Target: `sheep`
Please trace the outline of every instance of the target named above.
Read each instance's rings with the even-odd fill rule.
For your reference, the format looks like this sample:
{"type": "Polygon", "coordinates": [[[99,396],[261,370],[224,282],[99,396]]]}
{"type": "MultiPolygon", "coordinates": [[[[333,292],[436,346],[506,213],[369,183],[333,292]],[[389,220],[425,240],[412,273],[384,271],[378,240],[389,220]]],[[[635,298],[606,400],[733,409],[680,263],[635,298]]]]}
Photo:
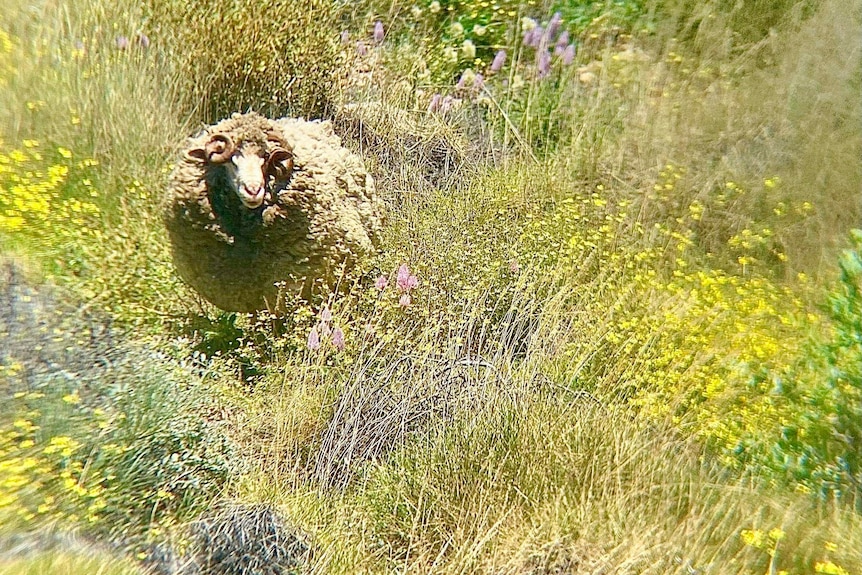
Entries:
{"type": "Polygon", "coordinates": [[[235,114],[189,139],[170,176],[163,214],[171,245],[173,260],[181,278],[217,307],[233,312],[254,312],[277,307],[278,286],[308,300],[319,286],[333,287],[344,268],[355,265],[358,260],[374,254],[380,243],[383,220],[383,202],[377,198],[373,180],[357,156],[343,148],[329,121],[308,121],[292,118],[270,120],[256,113],[235,114]]]}

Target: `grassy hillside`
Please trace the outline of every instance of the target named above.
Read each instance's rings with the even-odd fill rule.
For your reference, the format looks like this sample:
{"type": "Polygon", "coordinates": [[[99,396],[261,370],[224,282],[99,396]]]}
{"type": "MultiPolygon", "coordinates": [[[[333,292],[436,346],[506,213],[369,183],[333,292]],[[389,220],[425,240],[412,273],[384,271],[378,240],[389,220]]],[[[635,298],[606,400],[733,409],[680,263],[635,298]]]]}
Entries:
{"type": "Polygon", "coordinates": [[[392,0],[205,3],[10,0],[0,20],[0,376],[0,573],[651,573],[861,573],[862,557],[862,232],[854,229],[862,216],[862,6],[841,0],[757,2],[662,0],[564,1],[392,0]],[[268,114],[327,118],[373,173],[388,213],[383,248],[349,279],[351,288],[294,304],[283,319],[220,312],[182,282],[174,270],[159,211],[168,175],[184,137],[232,112],[252,109],[268,114]],[[337,326],[345,336],[342,346],[325,334],[337,326]],[[324,334],[320,345],[308,345],[311,331],[324,334]]]}

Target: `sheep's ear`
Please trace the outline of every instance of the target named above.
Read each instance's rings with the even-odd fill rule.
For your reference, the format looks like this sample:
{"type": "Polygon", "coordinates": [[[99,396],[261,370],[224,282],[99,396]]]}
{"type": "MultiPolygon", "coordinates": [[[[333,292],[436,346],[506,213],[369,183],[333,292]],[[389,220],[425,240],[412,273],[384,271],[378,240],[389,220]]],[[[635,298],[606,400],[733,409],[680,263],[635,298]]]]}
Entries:
{"type": "Polygon", "coordinates": [[[224,163],[230,160],[231,157],[236,149],[234,142],[227,134],[212,134],[205,146],[206,157],[210,163],[224,163]]]}
{"type": "Polygon", "coordinates": [[[190,161],[196,163],[206,163],[208,159],[208,154],[204,147],[194,147],[183,152],[183,156],[185,160],[190,161]]]}

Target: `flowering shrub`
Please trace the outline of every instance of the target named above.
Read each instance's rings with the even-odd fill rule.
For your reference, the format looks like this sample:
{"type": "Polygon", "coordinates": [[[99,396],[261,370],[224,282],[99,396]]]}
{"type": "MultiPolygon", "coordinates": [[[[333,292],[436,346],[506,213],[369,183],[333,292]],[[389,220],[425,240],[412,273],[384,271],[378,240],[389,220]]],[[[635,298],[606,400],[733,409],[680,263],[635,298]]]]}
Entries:
{"type": "Polygon", "coordinates": [[[749,464],[765,468],[764,472],[788,479],[805,489],[826,496],[844,497],[862,505],[862,367],[862,243],[862,232],[855,230],[852,237],[854,246],[844,252],[839,261],[840,277],[827,295],[823,325],[803,348],[799,358],[778,369],[762,370],[751,374],[751,384],[769,388],[774,397],[773,401],[785,414],[766,438],[753,434],[744,437],[743,444],[747,449],[742,455],[749,464]]]}
{"type": "Polygon", "coordinates": [[[91,168],[98,163],[92,159],[76,159],[72,151],[64,147],[48,148],[35,140],[23,140],[21,147],[9,149],[0,143],[0,234],[17,238],[24,237],[42,247],[59,247],[84,238],[90,241],[101,239],[101,233],[97,224],[101,212],[94,199],[99,195],[93,184],[91,168]]]}
{"type": "MultiPolygon", "coordinates": [[[[758,273],[753,260],[741,263],[736,274],[707,266],[694,241],[691,229],[656,224],[651,230],[630,219],[632,204],[626,200],[609,200],[600,188],[593,193],[577,192],[562,199],[552,211],[529,217],[519,243],[518,260],[534,274],[558,273],[572,288],[563,309],[578,310],[574,319],[564,322],[562,335],[552,327],[543,342],[559,350],[547,359],[586,388],[625,398],[651,417],[668,418],[692,432],[714,448],[728,467],[743,468],[824,495],[857,497],[862,471],[862,425],[859,345],[862,313],[862,233],[855,234],[856,248],[841,256],[841,280],[831,294],[825,315],[809,309],[803,301],[807,280],[781,285],[758,273]],[[564,345],[552,339],[564,336],[564,345]],[[618,241],[624,229],[626,242],[618,241]]],[[[751,249],[763,249],[746,233],[730,239],[731,248],[752,240],[751,249]]],[[[699,210],[695,208],[690,223],[697,224],[699,210]]]]}
{"type": "MultiPolygon", "coordinates": [[[[22,524],[35,525],[51,522],[70,527],[84,525],[90,534],[121,536],[131,543],[145,536],[158,537],[177,520],[201,507],[226,476],[227,460],[223,458],[229,447],[201,422],[183,409],[169,403],[159,388],[138,381],[139,399],[115,394],[113,407],[95,407],[93,399],[82,392],[55,384],[44,391],[16,393],[3,410],[0,428],[0,514],[22,524]]],[[[128,381],[129,375],[115,374],[119,379],[128,381]]]]}

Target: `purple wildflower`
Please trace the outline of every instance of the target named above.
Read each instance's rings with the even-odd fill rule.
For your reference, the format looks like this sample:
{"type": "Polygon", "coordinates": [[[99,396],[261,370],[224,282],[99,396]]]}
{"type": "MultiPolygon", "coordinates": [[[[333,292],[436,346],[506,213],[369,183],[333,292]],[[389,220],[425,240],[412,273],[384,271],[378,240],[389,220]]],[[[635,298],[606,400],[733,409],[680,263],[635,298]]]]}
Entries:
{"type": "Polygon", "coordinates": [[[321,344],[319,334],[316,326],[311,329],[309,333],[307,341],[307,346],[310,350],[315,351],[319,349],[321,344]]]}
{"type": "Polygon", "coordinates": [[[375,281],[375,286],[378,290],[382,291],[387,287],[388,283],[388,279],[386,276],[382,275],[375,281]]]}
{"type": "Polygon", "coordinates": [[[428,113],[435,113],[440,111],[442,100],[443,98],[441,94],[437,93],[432,96],[428,108],[428,113]]]}
{"type": "Polygon", "coordinates": [[[322,309],[320,313],[320,317],[321,321],[325,323],[331,321],[332,317],[332,313],[330,309],[326,307],[322,309]]]}
{"type": "Polygon", "coordinates": [[[569,32],[564,30],[560,35],[557,40],[555,46],[561,49],[565,49],[569,42],[569,32]]]}
{"type": "Polygon", "coordinates": [[[340,37],[342,44],[348,44],[350,40],[350,36],[349,31],[345,30],[341,32],[341,36],[340,37]]]}
{"type": "Polygon", "coordinates": [[[356,45],[356,49],[357,53],[360,57],[363,57],[367,55],[368,51],[368,49],[364,42],[360,41],[357,41],[356,45]]]}
{"type": "Polygon", "coordinates": [[[115,42],[116,48],[120,50],[125,50],[129,48],[130,42],[126,36],[117,36],[115,42]]]}
{"type": "Polygon", "coordinates": [[[410,306],[412,302],[411,297],[408,293],[403,293],[399,300],[399,304],[400,306],[405,308],[410,306]]]}
{"type": "Polygon", "coordinates": [[[409,268],[406,264],[401,264],[397,272],[396,285],[400,291],[406,291],[410,289],[408,286],[410,276],[411,276],[409,268]]]}
{"type": "Polygon", "coordinates": [[[546,34],[549,39],[554,37],[559,30],[562,23],[562,16],[559,11],[554,13],[548,24],[546,34]]]}
{"type": "Polygon", "coordinates": [[[376,43],[382,43],[384,39],[385,35],[384,28],[382,22],[378,20],[374,26],[373,38],[376,43]]]}
{"type": "Polygon", "coordinates": [[[407,264],[403,264],[398,268],[396,283],[398,290],[402,292],[408,292],[418,286],[419,281],[417,277],[411,273],[407,264]]]}
{"type": "Polygon", "coordinates": [[[576,53],[576,48],[574,44],[569,44],[565,49],[563,53],[561,58],[563,65],[568,66],[574,61],[576,53]]]}
{"type": "Polygon", "coordinates": [[[541,51],[538,55],[537,63],[538,75],[539,79],[546,77],[550,73],[551,55],[546,51],[541,51]]]}
{"type": "Polygon", "coordinates": [[[332,333],[332,343],[337,350],[341,351],[345,349],[345,337],[343,332],[340,327],[335,327],[332,333]]]}
{"type": "Polygon", "coordinates": [[[329,337],[332,331],[328,322],[320,322],[318,325],[320,335],[324,337],[329,337]]]}
{"type": "Polygon", "coordinates": [[[448,95],[443,98],[439,108],[440,113],[445,114],[449,112],[455,105],[455,99],[450,95],[448,95]]]}
{"type": "Polygon", "coordinates": [[[532,35],[531,40],[529,45],[534,48],[539,49],[543,42],[545,37],[544,30],[542,26],[538,26],[532,30],[532,35]]]}
{"type": "Polygon", "coordinates": [[[484,87],[484,76],[480,73],[476,73],[473,82],[473,87],[477,92],[482,90],[484,87]]]}
{"type": "Polygon", "coordinates": [[[146,34],[142,33],[138,33],[136,40],[137,44],[142,48],[145,49],[149,48],[150,44],[150,40],[146,34]]]}
{"type": "Polygon", "coordinates": [[[495,73],[500,71],[503,67],[506,61],[507,55],[506,50],[500,49],[495,55],[490,67],[490,72],[495,73]]]}
{"type": "Polygon", "coordinates": [[[531,28],[524,31],[523,36],[523,42],[522,42],[524,46],[531,46],[533,43],[533,35],[535,28],[531,28]]]}

